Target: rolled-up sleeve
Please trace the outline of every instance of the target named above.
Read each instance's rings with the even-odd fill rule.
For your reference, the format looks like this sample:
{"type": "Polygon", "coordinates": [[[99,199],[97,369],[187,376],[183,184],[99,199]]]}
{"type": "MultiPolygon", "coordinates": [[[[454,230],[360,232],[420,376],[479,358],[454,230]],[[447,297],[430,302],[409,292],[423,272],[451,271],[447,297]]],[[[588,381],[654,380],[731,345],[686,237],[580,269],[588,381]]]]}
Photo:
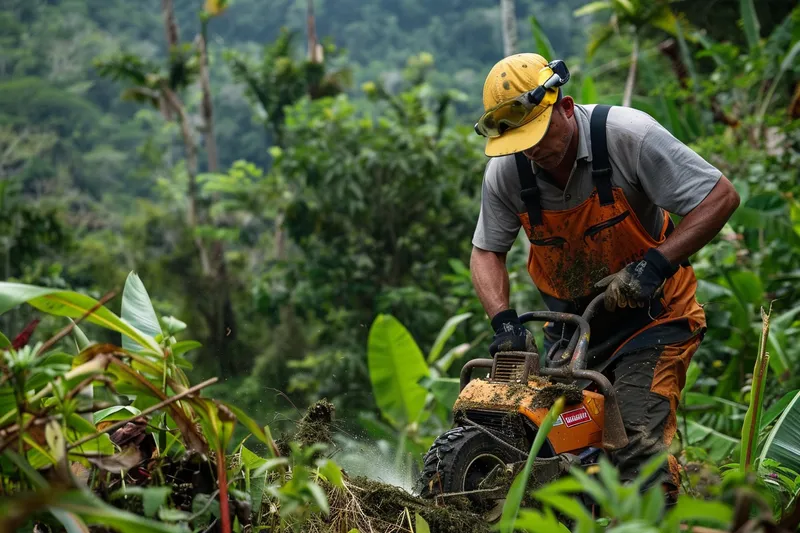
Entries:
{"type": "Polygon", "coordinates": [[[637,176],[642,188],[653,203],[670,212],[684,217],[704,200],[714,187],[722,175],[720,171],[675,137],[658,123],[654,123],[647,131],[642,139],[637,164],[637,176]]]}
{"type": "Polygon", "coordinates": [[[487,165],[482,186],[481,207],[472,242],[475,247],[489,251],[501,253],[510,250],[519,232],[521,224],[508,195],[499,192],[505,188],[499,187],[499,182],[502,178],[496,161],[492,160],[487,165]]]}

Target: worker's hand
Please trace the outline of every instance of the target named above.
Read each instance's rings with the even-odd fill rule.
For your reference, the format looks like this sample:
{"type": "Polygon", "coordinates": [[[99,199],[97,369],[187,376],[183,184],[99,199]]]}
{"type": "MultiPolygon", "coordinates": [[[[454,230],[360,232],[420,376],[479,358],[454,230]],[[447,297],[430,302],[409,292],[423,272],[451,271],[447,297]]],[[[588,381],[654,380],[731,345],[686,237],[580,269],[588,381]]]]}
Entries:
{"type": "Polygon", "coordinates": [[[514,351],[522,351],[538,353],[534,337],[520,322],[515,310],[509,309],[496,314],[492,321],[492,326],[496,332],[492,343],[489,348],[489,352],[493,357],[497,352],[514,351]]]}
{"type": "Polygon", "coordinates": [[[660,294],[667,279],[673,276],[678,269],[672,266],[666,258],[655,248],[651,248],[640,261],[628,264],[624,269],[599,281],[595,286],[599,288],[606,288],[604,302],[607,310],[612,311],[618,307],[643,307],[660,294]]]}

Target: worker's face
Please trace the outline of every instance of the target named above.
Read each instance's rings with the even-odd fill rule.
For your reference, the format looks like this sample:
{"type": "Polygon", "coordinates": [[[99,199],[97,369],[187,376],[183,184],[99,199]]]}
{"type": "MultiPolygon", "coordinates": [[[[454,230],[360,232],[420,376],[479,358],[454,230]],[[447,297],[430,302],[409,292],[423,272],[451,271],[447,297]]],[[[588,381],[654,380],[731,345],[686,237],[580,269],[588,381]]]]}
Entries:
{"type": "Polygon", "coordinates": [[[574,100],[568,96],[564,96],[560,102],[555,105],[548,131],[537,145],[524,151],[524,155],[535,162],[538,166],[546,170],[556,168],[564,159],[576,129],[576,124],[574,118],[574,100]]]}

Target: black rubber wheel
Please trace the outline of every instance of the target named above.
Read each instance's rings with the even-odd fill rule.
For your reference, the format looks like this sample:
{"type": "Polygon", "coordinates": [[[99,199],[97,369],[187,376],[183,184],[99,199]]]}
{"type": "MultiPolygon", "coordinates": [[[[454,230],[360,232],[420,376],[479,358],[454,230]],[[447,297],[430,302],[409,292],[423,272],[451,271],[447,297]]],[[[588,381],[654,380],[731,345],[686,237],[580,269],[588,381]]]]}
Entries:
{"type": "Polygon", "coordinates": [[[481,482],[498,466],[504,469],[506,464],[524,460],[524,456],[501,444],[479,429],[472,427],[457,427],[446,432],[436,439],[425,456],[423,469],[415,488],[417,493],[424,498],[433,498],[439,494],[467,491],[490,487],[481,487],[481,482]]]}

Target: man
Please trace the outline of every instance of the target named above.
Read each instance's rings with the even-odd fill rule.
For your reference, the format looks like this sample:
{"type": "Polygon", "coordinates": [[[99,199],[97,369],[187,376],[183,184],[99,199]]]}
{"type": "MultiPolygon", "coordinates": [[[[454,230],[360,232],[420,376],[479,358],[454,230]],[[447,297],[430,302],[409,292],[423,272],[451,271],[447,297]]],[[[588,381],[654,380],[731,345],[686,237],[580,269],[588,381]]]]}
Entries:
{"type": "MultiPolygon", "coordinates": [[[[628,108],[576,104],[558,88],[570,78],[562,61],[549,64],[538,54],[517,54],[497,62],[486,79],[483,92],[485,112],[475,130],[488,138],[485,152],[490,158],[484,176],[481,208],[472,243],[471,270],[474,287],[496,333],[489,352],[532,349],[532,338],[509,305],[509,280],[504,259],[522,227],[531,243],[527,269],[550,310],[580,314],[591,299],[605,290],[605,308],[592,322],[591,347],[609,344],[606,372],[613,381],[630,444],[611,455],[624,481],[633,480],[646,460],[667,450],[676,430],[676,410],[689,361],[700,344],[706,327],[704,312],[695,300],[696,280],[688,259],[718,233],[739,204],[739,196],[728,179],[644,112],[628,108]],[[684,217],[674,228],[669,213],[684,217]]],[[[572,332],[560,324],[545,325],[545,350],[569,340],[572,332]]],[[[673,456],[660,474],[667,487],[677,488],[677,463],[673,456]]]]}

